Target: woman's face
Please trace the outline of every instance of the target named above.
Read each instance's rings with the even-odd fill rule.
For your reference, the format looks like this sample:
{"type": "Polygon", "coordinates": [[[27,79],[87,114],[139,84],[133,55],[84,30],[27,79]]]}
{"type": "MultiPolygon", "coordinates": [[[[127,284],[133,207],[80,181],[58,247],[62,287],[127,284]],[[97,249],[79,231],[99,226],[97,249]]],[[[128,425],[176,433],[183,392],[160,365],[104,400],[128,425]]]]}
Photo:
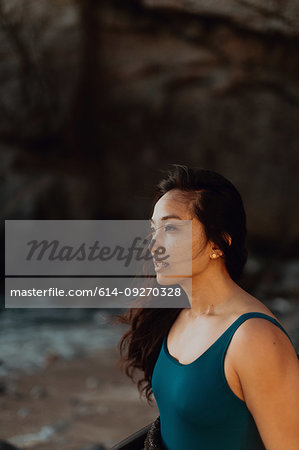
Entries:
{"type": "Polygon", "coordinates": [[[174,284],[182,284],[187,280],[206,268],[210,261],[211,245],[207,240],[202,223],[197,218],[193,216],[190,201],[183,192],[177,189],[172,189],[162,196],[155,205],[152,217],[152,238],[154,242],[151,249],[158,283],[163,285],[174,284]],[[159,255],[157,251],[159,247],[165,249],[165,254],[159,255]],[[166,262],[158,262],[157,259],[162,259],[166,262]],[[164,259],[166,255],[169,257],[164,259]]]}

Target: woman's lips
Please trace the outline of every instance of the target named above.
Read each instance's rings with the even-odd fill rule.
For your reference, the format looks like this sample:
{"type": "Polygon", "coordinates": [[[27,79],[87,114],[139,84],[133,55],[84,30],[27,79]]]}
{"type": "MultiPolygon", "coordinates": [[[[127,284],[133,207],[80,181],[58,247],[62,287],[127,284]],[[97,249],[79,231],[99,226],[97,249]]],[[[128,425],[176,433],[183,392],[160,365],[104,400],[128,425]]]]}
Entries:
{"type": "Polygon", "coordinates": [[[169,265],[169,263],[161,261],[162,262],[159,262],[155,261],[154,264],[155,270],[156,272],[160,272],[166,269],[169,265]]]}

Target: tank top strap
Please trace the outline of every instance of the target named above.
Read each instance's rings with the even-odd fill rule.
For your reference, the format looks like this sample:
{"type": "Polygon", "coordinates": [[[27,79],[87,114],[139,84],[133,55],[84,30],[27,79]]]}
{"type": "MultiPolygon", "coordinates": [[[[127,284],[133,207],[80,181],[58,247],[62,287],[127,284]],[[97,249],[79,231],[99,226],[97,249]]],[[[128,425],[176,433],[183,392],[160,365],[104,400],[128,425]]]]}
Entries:
{"type": "Polygon", "coordinates": [[[279,327],[288,337],[294,348],[294,344],[291,338],[287,332],[277,320],[270,316],[264,313],[258,312],[247,312],[249,313],[242,314],[228,329],[227,338],[225,341],[225,350],[228,345],[233,335],[240,325],[248,319],[251,318],[255,317],[259,318],[263,318],[270,321],[279,327]]]}

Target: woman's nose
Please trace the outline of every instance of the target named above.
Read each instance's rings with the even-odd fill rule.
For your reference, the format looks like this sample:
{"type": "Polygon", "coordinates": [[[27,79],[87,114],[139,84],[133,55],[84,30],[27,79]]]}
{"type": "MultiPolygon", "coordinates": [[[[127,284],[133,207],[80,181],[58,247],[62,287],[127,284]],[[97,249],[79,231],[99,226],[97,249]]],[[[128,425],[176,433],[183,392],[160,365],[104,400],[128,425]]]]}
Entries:
{"type": "Polygon", "coordinates": [[[155,253],[159,246],[158,242],[157,244],[157,240],[154,235],[150,238],[150,242],[149,244],[151,253],[153,258],[155,257],[155,253]]]}
{"type": "Polygon", "coordinates": [[[165,253],[166,250],[164,244],[163,237],[158,233],[154,233],[156,234],[152,236],[149,246],[150,244],[150,250],[153,258],[158,258],[161,253],[165,253]]]}

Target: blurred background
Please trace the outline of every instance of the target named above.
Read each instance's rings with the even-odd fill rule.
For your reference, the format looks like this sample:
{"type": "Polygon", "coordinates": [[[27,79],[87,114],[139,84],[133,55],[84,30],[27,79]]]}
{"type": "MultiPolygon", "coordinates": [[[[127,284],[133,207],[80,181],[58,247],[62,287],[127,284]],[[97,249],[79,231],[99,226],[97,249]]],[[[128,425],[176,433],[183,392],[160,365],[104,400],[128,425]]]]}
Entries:
{"type": "MultiPolygon", "coordinates": [[[[219,2],[215,0],[0,0],[0,178],[2,269],[4,274],[4,219],[148,219],[154,187],[161,177],[161,170],[176,162],[217,171],[232,181],[241,193],[247,214],[249,258],[241,285],[267,305],[284,325],[299,351],[299,210],[298,206],[299,132],[299,4],[294,0],[260,2],[256,0],[219,2]]],[[[109,324],[112,310],[22,310],[4,309],[4,276],[2,278],[0,321],[0,436],[22,448],[92,450],[105,449],[154,419],[158,414],[156,405],[150,406],[138,397],[137,388],[117,367],[119,339],[126,328],[109,324]]]]}

